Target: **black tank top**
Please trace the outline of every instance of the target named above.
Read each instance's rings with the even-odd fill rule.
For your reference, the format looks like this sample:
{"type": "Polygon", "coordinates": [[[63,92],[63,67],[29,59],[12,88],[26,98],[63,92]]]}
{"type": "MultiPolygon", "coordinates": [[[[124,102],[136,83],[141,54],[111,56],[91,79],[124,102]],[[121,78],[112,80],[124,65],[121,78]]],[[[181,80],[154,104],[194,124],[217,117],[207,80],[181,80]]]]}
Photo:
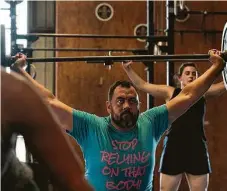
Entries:
{"type": "MultiPolygon", "coordinates": [[[[175,121],[172,124],[170,128],[167,132],[166,136],[168,136],[168,141],[178,141],[176,140],[183,141],[189,141],[202,140],[206,141],[203,124],[204,121],[205,109],[206,102],[204,97],[203,97],[198,101],[189,109],[181,116],[175,121]]],[[[176,88],[171,99],[172,99],[178,95],[181,91],[181,89],[180,88],[176,88]]]]}

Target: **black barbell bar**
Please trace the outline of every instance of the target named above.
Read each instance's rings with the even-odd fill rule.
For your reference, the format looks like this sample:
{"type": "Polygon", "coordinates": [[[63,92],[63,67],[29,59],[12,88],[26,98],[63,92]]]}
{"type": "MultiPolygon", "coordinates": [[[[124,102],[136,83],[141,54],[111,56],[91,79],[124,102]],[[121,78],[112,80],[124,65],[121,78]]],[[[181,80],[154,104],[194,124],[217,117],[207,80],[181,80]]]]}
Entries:
{"type": "MultiPolygon", "coordinates": [[[[134,55],[114,56],[90,56],[70,57],[59,57],[39,58],[27,58],[27,61],[32,62],[67,62],[80,61],[84,61],[96,63],[104,63],[109,61],[116,62],[122,62],[128,60],[140,62],[143,61],[153,61],[158,62],[171,61],[175,62],[182,61],[208,61],[208,60],[210,56],[207,54],[191,54],[193,55],[185,54],[180,54],[178,55],[134,55]]],[[[13,57],[8,57],[9,60],[13,57]]]]}

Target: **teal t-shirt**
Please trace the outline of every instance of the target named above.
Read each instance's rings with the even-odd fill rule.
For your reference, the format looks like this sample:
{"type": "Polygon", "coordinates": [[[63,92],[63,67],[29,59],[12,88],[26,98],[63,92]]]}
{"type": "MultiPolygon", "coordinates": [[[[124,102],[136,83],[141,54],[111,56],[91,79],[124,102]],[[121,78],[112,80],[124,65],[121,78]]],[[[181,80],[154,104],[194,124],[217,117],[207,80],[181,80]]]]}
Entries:
{"type": "Polygon", "coordinates": [[[73,128],[70,133],[77,141],[83,151],[85,162],[85,175],[87,179],[96,191],[117,190],[127,191],[128,190],[140,190],[142,191],[151,190],[152,187],[153,173],[155,161],[155,153],[157,144],[160,138],[168,127],[168,112],[166,106],[162,105],[163,106],[156,107],[140,114],[138,120],[136,128],[128,132],[120,132],[111,125],[110,121],[110,117],[99,117],[95,115],[76,110],[73,111],[73,128]]]}

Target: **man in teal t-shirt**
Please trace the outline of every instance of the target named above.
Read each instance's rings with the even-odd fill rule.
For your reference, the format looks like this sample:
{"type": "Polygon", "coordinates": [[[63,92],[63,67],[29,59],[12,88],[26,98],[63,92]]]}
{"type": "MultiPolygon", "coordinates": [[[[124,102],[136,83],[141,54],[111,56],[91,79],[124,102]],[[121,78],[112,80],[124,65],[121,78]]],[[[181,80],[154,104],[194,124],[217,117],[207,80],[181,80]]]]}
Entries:
{"type": "Polygon", "coordinates": [[[91,184],[97,191],[112,190],[151,190],[152,186],[153,172],[155,160],[155,150],[159,139],[168,126],[168,113],[165,105],[157,107],[140,114],[137,122],[133,128],[127,131],[123,131],[115,128],[111,123],[111,117],[102,117],[75,110],[73,112],[74,119],[72,132],[70,134],[77,140],[81,147],[84,154],[86,169],[86,177],[91,184]]]}
{"type": "Polygon", "coordinates": [[[118,81],[109,89],[109,96],[107,104],[107,109],[110,114],[110,117],[101,117],[77,110],[73,110],[73,127],[70,133],[77,141],[81,147],[84,155],[86,171],[85,170],[85,175],[89,182],[97,191],[114,190],[151,190],[152,186],[153,172],[155,161],[155,152],[157,143],[164,132],[168,127],[168,111],[165,105],[160,106],[139,114],[139,99],[135,88],[130,82],[124,81],[118,81]]]}

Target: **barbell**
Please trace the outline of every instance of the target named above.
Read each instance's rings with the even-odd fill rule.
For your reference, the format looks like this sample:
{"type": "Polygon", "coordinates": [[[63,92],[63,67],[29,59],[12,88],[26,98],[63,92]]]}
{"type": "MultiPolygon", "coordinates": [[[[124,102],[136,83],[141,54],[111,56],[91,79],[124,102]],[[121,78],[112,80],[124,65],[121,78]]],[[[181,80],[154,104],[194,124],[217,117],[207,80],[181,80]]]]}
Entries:
{"type": "MultiPolygon", "coordinates": [[[[177,54],[175,55],[135,55],[113,56],[92,56],[70,57],[62,57],[40,58],[27,58],[28,63],[29,62],[65,62],[80,61],[84,61],[88,63],[101,63],[107,65],[111,65],[115,62],[122,62],[128,60],[135,61],[133,62],[144,61],[152,61],[159,62],[170,61],[174,62],[187,61],[195,61],[197,62],[202,61],[206,61],[210,58],[208,54],[177,54]]],[[[5,31],[3,25],[1,25],[1,65],[5,66],[9,66],[14,62],[11,56],[6,56],[5,53],[5,31]]],[[[221,51],[223,52],[227,50],[227,23],[226,23],[223,30],[222,36],[221,47],[221,51]]],[[[224,82],[227,89],[227,67],[226,65],[222,73],[224,82]]],[[[227,66],[227,54],[222,54],[223,59],[225,60],[227,66]]],[[[56,36],[62,36],[57,34],[56,34],[56,36]]],[[[63,34],[62,37],[66,37],[63,34]]]]}

